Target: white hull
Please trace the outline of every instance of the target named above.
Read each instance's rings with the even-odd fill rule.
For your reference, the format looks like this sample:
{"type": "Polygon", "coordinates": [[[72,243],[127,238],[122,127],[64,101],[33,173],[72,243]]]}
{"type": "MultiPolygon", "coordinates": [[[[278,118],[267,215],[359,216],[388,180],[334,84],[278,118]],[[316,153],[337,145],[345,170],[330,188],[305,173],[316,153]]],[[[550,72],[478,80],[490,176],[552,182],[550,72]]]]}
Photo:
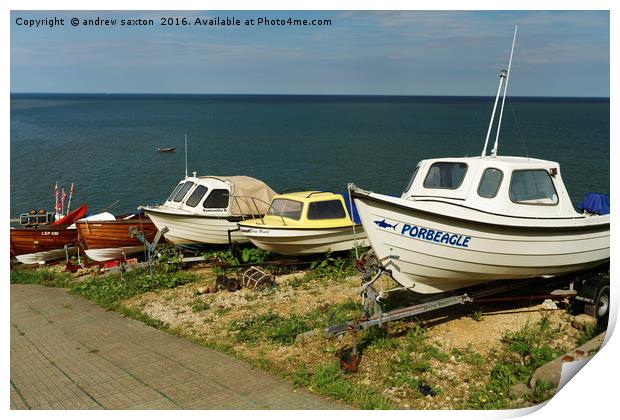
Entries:
{"type": "Polygon", "coordinates": [[[506,217],[506,225],[488,221],[497,217],[486,216],[482,213],[461,209],[445,203],[441,212],[442,203],[408,202],[404,200],[371,193],[370,195],[356,195],[355,199],[363,225],[373,249],[384,266],[392,271],[393,278],[402,285],[423,294],[443,292],[497,280],[555,276],[588,269],[609,261],[609,215],[588,219],[573,219],[566,221],[551,220],[546,224],[541,220],[533,220],[531,226],[519,226],[515,219],[506,217]],[[428,212],[429,206],[434,206],[435,212],[428,212]],[[428,232],[420,237],[421,229],[428,232]]]}
{"type": "Polygon", "coordinates": [[[208,244],[220,245],[229,243],[229,237],[228,232],[230,231],[231,240],[238,243],[246,243],[250,241],[238,231],[237,223],[222,217],[213,217],[170,213],[166,213],[159,211],[154,211],[145,207],[144,210],[158,229],[168,228],[168,232],[164,235],[167,240],[177,245],[195,246],[196,245],[210,245],[208,244]]]}
{"type": "Polygon", "coordinates": [[[257,228],[241,227],[241,232],[257,247],[270,252],[285,255],[295,255],[312,254],[342,251],[353,249],[356,245],[361,246],[368,246],[367,236],[361,226],[357,226],[355,236],[351,227],[334,228],[324,229],[289,229],[257,228]]]}
{"type": "Polygon", "coordinates": [[[145,252],[145,245],[140,245],[138,246],[133,246],[113,248],[89,249],[85,250],[86,255],[91,259],[95,261],[101,262],[109,260],[121,258],[123,255],[127,256],[139,254],[145,252]]]}
{"type": "MultiPolygon", "coordinates": [[[[53,250],[20,255],[15,257],[20,263],[27,264],[39,264],[54,260],[66,258],[66,253],[64,248],[53,250]]],[[[77,253],[77,247],[69,247],[67,251],[70,257],[77,253]]]]}

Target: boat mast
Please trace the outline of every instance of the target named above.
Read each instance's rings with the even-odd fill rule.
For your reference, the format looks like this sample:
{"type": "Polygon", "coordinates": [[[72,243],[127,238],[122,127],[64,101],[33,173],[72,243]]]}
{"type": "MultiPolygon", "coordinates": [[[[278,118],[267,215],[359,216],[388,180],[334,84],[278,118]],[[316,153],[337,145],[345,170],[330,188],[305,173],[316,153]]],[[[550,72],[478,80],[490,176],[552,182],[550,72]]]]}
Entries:
{"type": "Polygon", "coordinates": [[[508,69],[505,82],[502,102],[496,135],[495,143],[491,152],[494,159],[497,155],[498,145],[499,136],[501,127],[503,113],[505,102],[510,73],[515,43],[517,34],[518,27],[516,24],[514,32],[512,45],[508,69]]]}
{"type": "Polygon", "coordinates": [[[503,82],[506,76],[506,70],[500,70],[500,80],[495,100],[491,118],[488,129],[481,157],[485,157],[489,139],[495,117],[496,110],[501,89],[503,82]]]}
{"type": "Polygon", "coordinates": [[[495,157],[498,143],[499,131],[501,124],[507,84],[508,82],[508,76],[510,71],[516,36],[517,30],[517,26],[515,26],[515,32],[514,32],[512,48],[510,57],[508,70],[500,70],[500,80],[489,125],[487,132],[483,149],[480,157],[485,157],[488,144],[493,125],[495,118],[496,110],[498,102],[502,87],[504,84],[504,95],[501,108],[496,139],[492,153],[493,157],[495,157]]]}

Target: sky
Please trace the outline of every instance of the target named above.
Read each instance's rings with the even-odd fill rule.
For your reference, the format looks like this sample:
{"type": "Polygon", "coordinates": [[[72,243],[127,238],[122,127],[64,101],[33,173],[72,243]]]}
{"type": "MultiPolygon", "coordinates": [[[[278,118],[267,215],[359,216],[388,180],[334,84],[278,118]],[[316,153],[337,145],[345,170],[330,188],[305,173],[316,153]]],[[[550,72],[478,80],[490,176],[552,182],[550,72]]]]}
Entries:
{"type": "Polygon", "coordinates": [[[318,94],[390,95],[495,95],[500,68],[507,68],[514,27],[519,27],[509,89],[512,96],[568,96],[609,97],[609,11],[306,11],[216,11],[212,12],[172,11],[118,11],[48,12],[11,11],[10,66],[11,92],[107,93],[318,94]],[[298,27],[286,26],[256,26],[258,17],[273,19],[331,19],[331,25],[298,27]],[[241,20],[241,26],[194,26],[196,18],[234,17],[241,20]],[[116,27],[73,27],[69,21],[75,17],[81,20],[101,18],[116,19],[116,27]],[[25,19],[55,18],[64,18],[64,26],[38,28],[19,25],[25,19]],[[119,27],[120,19],[154,19],[154,26],[119,27]],[[188,18],[190,26],[160,26],[162,18],[188,18]],[[255,26],[245,26],[245,20],[254,18],[255,26]]]}

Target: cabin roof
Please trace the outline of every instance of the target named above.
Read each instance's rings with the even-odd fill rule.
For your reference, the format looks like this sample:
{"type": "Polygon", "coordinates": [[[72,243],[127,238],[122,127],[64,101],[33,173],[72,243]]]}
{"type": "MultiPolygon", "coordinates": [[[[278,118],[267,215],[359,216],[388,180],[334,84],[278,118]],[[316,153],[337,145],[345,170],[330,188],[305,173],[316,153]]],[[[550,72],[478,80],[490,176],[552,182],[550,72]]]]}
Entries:
{"type": "Polygon", "coordinates": [[[425,159],[424,161],[431,163],[438,162],[463,162],[468,164],[479,165],[483,164],[486,166],[492,166],[492,164],[497,164],[517,166],[528,166],[532,165],[541,166],[541,165],[548,166],[559,166],[558,162],[534,158],[510,156],[496,156],[498,157],[487,156],[483,157],[479,156],[473,156],[471,157],[448,157],[425,159]]]}
{"type": "Polygon", "coordinates": [[[303,202],[322,201],[330,199],[341,199],[342,196],[333,192],[307,190],[309,191],[298,191],[276,195],[274,199],[280,198],[281,199],[290,199],[303,202]]]}

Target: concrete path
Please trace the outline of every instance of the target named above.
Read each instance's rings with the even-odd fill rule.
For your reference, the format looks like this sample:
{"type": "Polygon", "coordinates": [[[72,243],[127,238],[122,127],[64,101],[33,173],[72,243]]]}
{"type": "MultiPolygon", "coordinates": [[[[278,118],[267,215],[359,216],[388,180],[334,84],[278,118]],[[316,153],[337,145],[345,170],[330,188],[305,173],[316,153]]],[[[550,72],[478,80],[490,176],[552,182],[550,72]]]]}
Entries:
{"type": "Polygon", "coordinates": [[[11,355],[10,390],[11,409],[309,409],[340,409],[348,407],[302,390],[294,390],[292,384],[260,370],[254,369],[244,362],[107,311],[81,298],[68,294],[63,290],[31,285],[11,285],[11,355]]]}

